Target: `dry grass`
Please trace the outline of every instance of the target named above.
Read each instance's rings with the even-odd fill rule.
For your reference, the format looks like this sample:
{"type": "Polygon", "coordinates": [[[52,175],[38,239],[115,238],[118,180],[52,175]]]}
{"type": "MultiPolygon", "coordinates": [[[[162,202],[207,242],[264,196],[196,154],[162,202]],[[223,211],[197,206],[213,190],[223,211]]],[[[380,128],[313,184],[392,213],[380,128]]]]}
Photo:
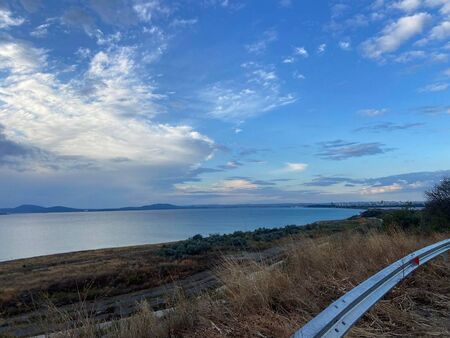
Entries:
{"type": "MultiPolygon", "coordinates": [[[[162,318],[157,319],[145,303],[134,317],[116,322],[101,335],[110,337],[288,337],[330,303],[380,269],[411,252],[436,241],[449,237],[449,234],[433,234],[426,237],[394,231],[390,233],[373,233],[367,234],[343,233],[318,239],[291,240],[286,243],[287,251],[286,259],[282,263],[269,266],[262,263],[248,263],[226,260],[217,268],[218,274],[224,285],[221,289],[193,300],[188,300],[184,297],[177,298],[173,309],[162,318]]],[[[417,271],[370,311],[350,333],[353,337],[406,336],[450,336],[450,265],[438,259],[417,271]]],[[[88,337],[99,337],[98,331],[84,329],[79,336],[88,337]]]]}
{"type": "Polygon", "coordinates": [[[17,260],[0,263],[0,317],[6,317],[33,310],[37,301],[44,297],[49,298],[57,306],[78,302],[79,292],[83,293],[83,298],[94,299],[116,295],[154,287],[185,277],[204,270],[208,267],[206,257],[196,257],[192,259],[169,260],[156,254],[161,245],[144,245],[140,246],[83,251],[17,260]]]}
{"type": "Polygon", "coordinates": [[[450,270],[449,263],[445,263],[441,258],[428,265],[424,266],[414,273],[414,277],[410,278],[393,290],[386,299],[381,300],[351,332],[350,337],[391,337],[395,336],[406,337],[450,337],[450,270]]]}
{"type": "Polygon", "coordinates": [[[176,294],[172,300],[169,300],[169,303],[173,303],[173,307],[165,311],[164,318],[155,314],[145,301],[139,304],[138,313],[132,317],[113,322],[107,331],[107,336],[113,338],[120,338],[124,337],[129,338],[164,337],[171,337],[176,336],[178,332],[191,329],[198,320],[199,307],[194,298],[190,300],[180,292],[176,294]]]}
{"type": "Polygon", "coordinates": [[[53,332],[56,328],[62,331],[52,334],[51,337],[60,338],[96,337],[101,336],[101,331],[93,318],[93,313],[83,306],[84,303],[80,303],[80,307],[74,312],[69,313],[62,311],[52,304],[49,303],[46,315],[41,318],[40,325],[45,332],[53,332]]]}
{"type": "MultiPolygon", "coordinates": [[[[390,233],[373,233],[369,235],[351,234],[342,234],[320,241],[316,239],[289,243],[287,258],[283,264],[272,266],[257,264],[244,265],[227,260],[218,272],[225,286],[224,297],[227,301],[226,306],[222,306],[219,310],[221,314],[214,318],[210,318],[220,330],[214,327],[204,327],[200,334],[204,336],[253,337],[287,337],[333,301],[365,279],[385,266],[402,257],[408,253],[446,236],[436,234],[426,238],[395,231],[390,233]]],[[[441,284],[449,283],[450,271],[449,267],[435,263],[426,269],[427,277],[433,281],[428,285],[423,285],[423,289],[409,289],[403,286],[403,290],[411,298],[421,290],[432,289],[424,298],[431,301],[431,295],[438,294],[441,299],[441,314],[449,314],[450,294],[448,286],[444,289],[441,284]]],[[[404,319],[411,317],[396,305],[392,305],[384,318],[389,318],[389,323],[402,329],[410,329],[418,320],[409,323],[404,319]]],[[[378,310],[378,327],[374,328],[365,321],[357,336],[372,332],[377,336],[383,326],[383,311],[378,310]]],[[[437,331],[448,333],[449,326],[447,322],[447,327],[437,331]]],[[[421,337],[426,331],[426,326],[422,326],[421,337]]],[[[366,317],[374,316],[373,311],[366,317]]],[[[422,322],[431,323],[425,318],[422,322]]],[[[420,309],[420,304],[415,307],[420,309]]]]}
{"type": "Polygon", "coordinates": [[[138,310],[134,316],[113,321],[101,323],[95,322],[93,314],[89,309],[84,306],[85,302],[79,302],[79,307],[77,311],[65,312],[50,304],[45,316],[40,320],[40,324],[44,331],[47,332],[46,336],[54,338],[80,338],[84,337],[135,338],[162,337],[176,337],[180,332],[191,330],[199,319],[200,307],[196,299],[189,299],[179,290],[172,298],[167,300],[167,304],[171,307],[158,313],[153,311],[145,300],[138,305],[138,310]],[[56,327],[59,331],[54,333],[56,327]]]}

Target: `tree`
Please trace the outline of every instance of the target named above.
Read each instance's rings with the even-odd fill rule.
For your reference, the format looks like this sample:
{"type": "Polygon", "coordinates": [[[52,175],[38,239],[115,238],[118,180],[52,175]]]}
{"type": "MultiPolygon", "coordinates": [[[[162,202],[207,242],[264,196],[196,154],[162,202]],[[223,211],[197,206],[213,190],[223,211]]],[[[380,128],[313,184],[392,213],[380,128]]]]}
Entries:
{"type": "Polygon", "coordinates": [[[426,192],[425,215],[426,222],[430,224],[433,228],[442,229],[450,229],[450,178],[445,176],[442,181],[426,192]]]}

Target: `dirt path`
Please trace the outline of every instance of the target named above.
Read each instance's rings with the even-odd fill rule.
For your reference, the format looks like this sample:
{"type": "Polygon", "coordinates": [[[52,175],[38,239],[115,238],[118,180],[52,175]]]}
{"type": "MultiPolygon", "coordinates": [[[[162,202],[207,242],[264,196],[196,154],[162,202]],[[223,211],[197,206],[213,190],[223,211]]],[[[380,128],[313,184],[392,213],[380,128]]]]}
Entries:
{"type": "MultiPolygon", "coordinates": [[[[136,311],[136,305],[140,302],[144,300],[155,310],[165,308],[168,300],[176,294],[177,290],[182,289],[184,294],[188,296],[194,296],[206,290],[220,286],[220,282],[211,270],[207,270],[202,272],[196,273],[186,278],[157,287],[116,296],[62,306],[58,309],[66,313],[76,313],[82,308],[100,322],[118,318],[127,317],[136,311]]],[[[5,335],[10,335],[18,337],[22,337],[33,336],[41,334],[46,330],[43,326],[43,317],[46,311],[44,308],[34,311],[5,319],[0,319],[0,336],[5,335]]],[[[224,258],[228,259],[243,260],[248,261],[273,261],[282,256],[283,248],[275,247],[259,252],[244,252],[234,255],[229,255],[224,258]]],[[[58,331],[58,325],[53,325],[52,330],[58,331]]]]}

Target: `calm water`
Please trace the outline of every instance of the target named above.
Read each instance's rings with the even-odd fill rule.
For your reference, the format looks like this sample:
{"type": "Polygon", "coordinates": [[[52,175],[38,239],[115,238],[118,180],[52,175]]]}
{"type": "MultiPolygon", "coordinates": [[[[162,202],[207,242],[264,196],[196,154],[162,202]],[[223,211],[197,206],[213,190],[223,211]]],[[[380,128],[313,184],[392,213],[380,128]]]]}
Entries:
{"type": "Polygon", "coordinates": [[[238,230],[251,230],[261,227],[278,227],[290,224],[302,225],[321,220],[343,219],[359,213],[359,210],[351,209],[321,208],[231,208],[229,209],[194,209],[139,211],[75,213],[29,214],[7,215],[0,215],[0,261],[57,253],[91,249],[153,243],[158,243],[184,239],[197,234],[206,235],[220,233],[228,233],[238,230]]]}

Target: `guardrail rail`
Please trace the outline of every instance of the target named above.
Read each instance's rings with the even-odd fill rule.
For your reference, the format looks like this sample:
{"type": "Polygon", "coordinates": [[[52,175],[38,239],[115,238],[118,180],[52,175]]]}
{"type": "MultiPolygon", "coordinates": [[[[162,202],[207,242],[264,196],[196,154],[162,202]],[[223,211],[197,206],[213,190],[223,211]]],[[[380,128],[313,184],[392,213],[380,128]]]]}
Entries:
{"type": "Polygon", "coordinates": [[[293,334],[292,338],[312,338],[327,337],[334,338],[343,337],[357,321],[389,291],[402,280],[421,265],[438,256],[450,249],[450,240],[449,238],[416,251],[395,262],[377,273],[354,288],[334,302],[299,330],[293,334]]]}

